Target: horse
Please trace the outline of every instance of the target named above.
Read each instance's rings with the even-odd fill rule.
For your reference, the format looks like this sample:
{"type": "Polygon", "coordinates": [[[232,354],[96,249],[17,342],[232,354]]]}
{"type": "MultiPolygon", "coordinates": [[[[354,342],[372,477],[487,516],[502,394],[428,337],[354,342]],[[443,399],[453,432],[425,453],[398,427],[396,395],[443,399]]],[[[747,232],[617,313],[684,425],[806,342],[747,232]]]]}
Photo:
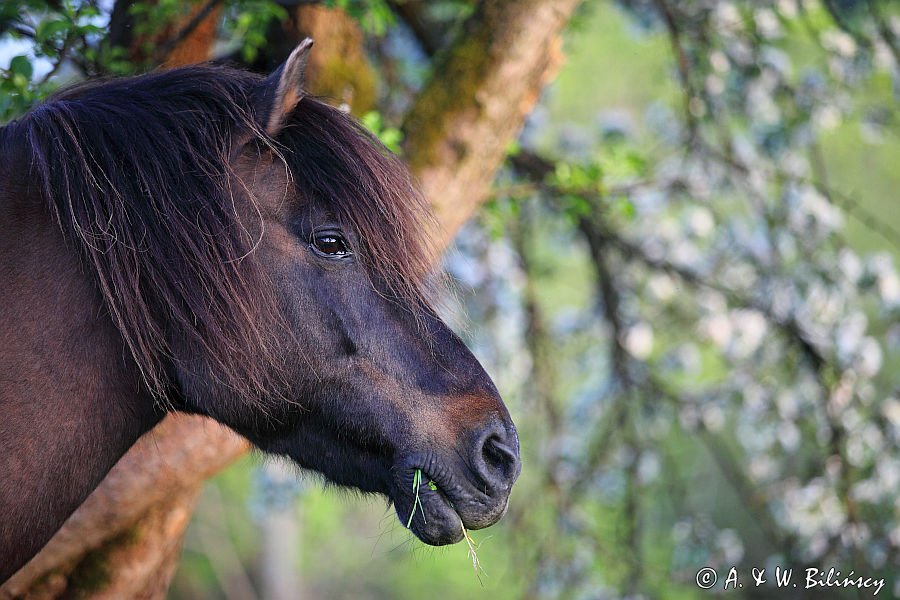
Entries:
{"type": "Polygon", "coordinates": [[[236,431],[265,453],[285,457],[334,484],[385,496],[403,525],[427,545],[460,542],[465,530],[487,527],[502,518],[521,466],[516,429],[490,376],[434,309],[434,219],[404,164],[349,115],[303,92],[303,73],[312,41],[304,40],[278,69],[266,76],[210,64],[80,84],[61,91],[0,131],[0,583],[37,553],[133,443],[172,410],[205,415],[236,431]]]}

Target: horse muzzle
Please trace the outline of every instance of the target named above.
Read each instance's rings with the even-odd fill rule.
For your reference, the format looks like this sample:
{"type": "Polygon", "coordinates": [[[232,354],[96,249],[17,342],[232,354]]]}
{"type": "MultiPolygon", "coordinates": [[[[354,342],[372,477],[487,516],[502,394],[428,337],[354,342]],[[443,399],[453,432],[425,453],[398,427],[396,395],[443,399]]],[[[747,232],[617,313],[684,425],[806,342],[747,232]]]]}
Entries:
{"type": "Polygon", "coordinates": [[[514,425],[507,419],[495,419],[489,425],[469,433],[464,446],[446,450],[434,450],[402,457],[396,466],[392,498],[399,519],[423,542],[435,546],[456,543],[464,537],[463,528],[473,530],[485,528],[497,522],[507,511],[511,489],[521,470],[518,439],[514,425]]]}

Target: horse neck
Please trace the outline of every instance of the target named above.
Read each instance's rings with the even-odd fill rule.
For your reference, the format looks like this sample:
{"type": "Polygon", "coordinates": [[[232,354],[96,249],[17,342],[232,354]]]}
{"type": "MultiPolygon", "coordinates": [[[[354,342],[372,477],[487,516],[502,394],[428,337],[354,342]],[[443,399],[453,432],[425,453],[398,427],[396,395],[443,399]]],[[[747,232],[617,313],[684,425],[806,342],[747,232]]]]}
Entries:
{"type": "MultiPolygon", "coordinates": [[[[96,486],[127,449],[160,418],[112,322],[102,309],[100,296],[44,204],[40,193],[21,182],[28,167],[0,169],[0,516],[0,583],[35,554],[96,486]]],[[[9,165],[4,156],[0,148],[0,165],[9,165]]]]}

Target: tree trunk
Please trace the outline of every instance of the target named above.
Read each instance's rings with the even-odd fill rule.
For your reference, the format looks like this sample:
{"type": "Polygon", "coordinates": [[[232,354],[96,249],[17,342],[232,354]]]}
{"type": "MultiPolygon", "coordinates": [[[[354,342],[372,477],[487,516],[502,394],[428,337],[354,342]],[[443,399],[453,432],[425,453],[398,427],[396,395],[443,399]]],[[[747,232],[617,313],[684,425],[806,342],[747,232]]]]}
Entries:
{"type": "MultiPolygon", "coordinates": [[[[425,193],[435,207],[441,228],[441,245],[448,245],[456,232],[488,195],[494,176],[543,87],[562,62],[560,34],[579,0],[486,0],[465,25],[464,33],[448,52],[413,107],[405,123],[406,153],[425,193]]],[[[235,460],[249,447],[244,440],[210,420],[195,416],[171,415],[136,444],[42,551],[0,589],[0,598],[50,598],[76,594],[99,598],[163,598],[176,562],[184,529],[201,483],[235,460]]],[[[327,53],[328,35],[317,32],[317,52],[327,53]]],[[[354,105],[359,99],[358,88],[353,94],[354,105]]]]}
{"type": "Polygon", "coordinates": [[[432,79],[418,97],[405,121],[405,153],[413,170],[420,180],[423,191],[434,207],[442,229],[443,240],[446,245],[487,196],[496,173],[545,85],[562,65],[561,32],[581,0],[496,0],[481,3],[477,12],[465,25],[463,33],[448,55],[434,67],[432,79]]]}
{"type": "MultiPolygon", "coordinates": [[[[284,492],[275,492],[280,496],[265,505],[260,521],[261,546],[258,557],[258,568],[260,587],[260,599],[265,600],[294,600],[305,597],[303,584],[296,566],[300,563],[300,537],[302,530],[302,515],[291,493],[288,501],[283,496],[284,492]]],[[[297,471],[283,461],[270,461],[263,467],[267,479],[276,487],[283,487],[296,481],[297,471]]]]}

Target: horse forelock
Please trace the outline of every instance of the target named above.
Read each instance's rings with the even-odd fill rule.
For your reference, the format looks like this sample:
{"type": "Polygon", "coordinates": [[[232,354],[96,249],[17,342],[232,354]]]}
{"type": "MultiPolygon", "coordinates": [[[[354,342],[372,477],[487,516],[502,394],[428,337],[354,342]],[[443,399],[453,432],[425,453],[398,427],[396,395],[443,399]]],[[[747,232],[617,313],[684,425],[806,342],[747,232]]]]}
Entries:
{"type": "MultiPolygon", "coordinates": [[[[167,366],[175,359],[171,341],[176,334],[202,353],[205,372],[250,402],[275,394],[284,386],[284,356],[276,332],[285,326],[276,296],[262,266],[252,259],[257,242],[245,227],[235,198],[242,197],[230,165],[236,143],[255,138],[264,145],[272,144],[259,127],[252,96],[260,77],[221,67],[201,66],[79,86],[48,100],[18,123],[32,149],[31,163],[51,209],[67,236],[75,241],[88,268],[94,272],[104,303],[150,388],[163,399],[172,383],[167,366]]],[[[433,228],[428,209],[402,163],[351,118],[314,98],[304,98],[292,115],[289,125],[278,137],[280,151],[301,194],[322,203],[361,240],[360,257],[373,278],[395,298],[414,310],[427,305],[425,285],[434,254],[427,240],[433,228]]]]}
{"type": "Polygon", "coordinates": [[[323,205],[348,229],[356,233],[362,246],[357,250],[377,290],[386,292],[392,299],[414,311],[429,305],[432,293],[429,287],[437,253],[433,241],[436,223],[426,201],[416,187],[405,165],[375,137],[347,114],[314,98],[304,96],[277,140],[284,149],[283,156],[300,194],[323,205]]]}

